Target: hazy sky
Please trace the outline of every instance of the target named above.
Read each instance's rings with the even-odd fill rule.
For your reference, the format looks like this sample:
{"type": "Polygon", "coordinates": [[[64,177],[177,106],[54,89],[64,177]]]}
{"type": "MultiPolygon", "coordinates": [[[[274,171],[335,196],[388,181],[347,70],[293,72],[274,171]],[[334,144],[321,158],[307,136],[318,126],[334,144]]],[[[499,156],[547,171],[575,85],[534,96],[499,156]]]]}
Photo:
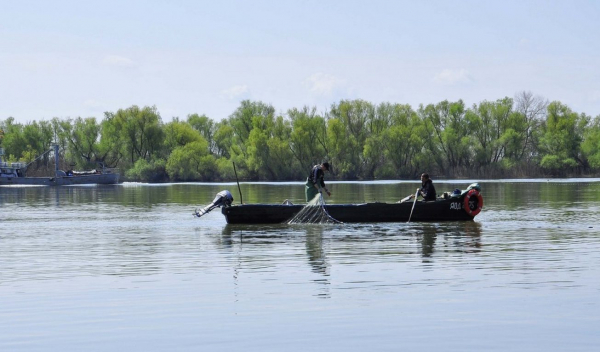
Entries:
{"type": "Polygon", "coordinates": [[[374,103],[387,102],[417,105],[462,98],[468,106],[486,100],[496,100],[526,90],[550,100],[559,100],[577,112],[595,116],[600,115],[600,1],[349,1],[320,0],[236,1],[111,1],[46,1],[0,0],[0,120],[13,116],[19,122],[81,116],[103,118],[103,112],[132,106],[156,105],[165,123],[175,116],[185,119],[191,113],[205,114],[216,121],[228,117],[245,98],[272,104],[278,112],[284,113],[291,107],[314,106],[322,113],[340,99],[363,99],[374,103]]]}

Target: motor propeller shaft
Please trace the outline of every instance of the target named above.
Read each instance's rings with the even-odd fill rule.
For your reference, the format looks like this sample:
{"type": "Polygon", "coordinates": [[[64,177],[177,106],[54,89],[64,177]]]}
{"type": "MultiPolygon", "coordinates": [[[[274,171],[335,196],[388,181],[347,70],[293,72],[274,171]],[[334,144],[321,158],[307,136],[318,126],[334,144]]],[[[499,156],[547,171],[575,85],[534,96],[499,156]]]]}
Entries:
{"type": "Polygon", "coordinates": [[[231,206],[234,199],[230,192],[227,190],[223,190],[217,194],[212,202],[206,206],[198,210],[198,208],[194,214],[196,217],[200,217],[206,214],[212,210],[217,207],[226,206],[231,206]]]}

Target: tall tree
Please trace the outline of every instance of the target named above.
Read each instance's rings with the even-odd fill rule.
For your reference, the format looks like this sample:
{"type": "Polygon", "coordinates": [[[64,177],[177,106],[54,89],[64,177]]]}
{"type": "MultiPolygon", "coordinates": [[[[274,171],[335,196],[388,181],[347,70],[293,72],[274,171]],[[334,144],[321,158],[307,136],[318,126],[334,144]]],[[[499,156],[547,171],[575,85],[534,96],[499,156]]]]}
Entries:
{"type": "Polygon", "coordinates": [[[463,100],[455,102],[443,101],[435,105],[431,104],[425,107],[420,106],[418,113],[423,120],[430,137],[426,141],[426,146],[443,174],[452,176],[462,167],[466,167],[470,166],[470,151],[472,144],[472,137],[468,122],[465,118],[465,108],[463,100]]]}
{"type": "Polygon", "coordinates": [[[192,142],[174,149],[169,158],[166,165],[167,172],[172,180],[191,181],[195,180],[208,181],[213,180],[217,177],[215,173],[217,168],[216,161],[213,156],[208,154],[208,142],[202,138],[201,140],[192,142]]]}
{"type": "Polygon", "coordinates": [[[2,128],[4,132],[4,137],[2,143],[5,155],[5,160],[11,160],[15,161],[19,160],[27,149],[27,144],[23,132],[23,125],[15,122],[15,119],[12,117],[8,117],[3,123],[2,128]]]}
{"type": "Polygon", "coordinates": [[[130,166],[139,159],[143,159],[150,160],[153,153],[159,151],[163,143],[164,133],[162,127],[162,121],[156,107],[148,107],[140,108],[135,105],[129,108],[118,110],[111,120],[123,141],[125,150],[125,155],[128,155],[130,166]]]}
{"type": "Polygon", "coordinates": [[[196,130],[201,134],[208,143],[210,152],[214,154],[218,154],[219,150],[214,139],[214,136],[216,132],[217,126],[215,122],[205,115],[192,114],[187,116],[187,122],[196,130]]]}
{"type": "Polygon", "coordinates": [[[231,158],[232,149],[235,145],[235,139],[234,141],[235,132],[227,120],[225,120],[216,124],[215,132],[214,137],[214,143],[216,150],[215,154],[222,157],[227,159],[231,158]]]}
{"type": "MultiPolygon", "coordinates": [[[[249,165],[250,158],[247,151],[249,144],[248,140],[253,129],[264,130],[271,126],[274,118],[274,108],[270,105],[260,102],[253,102],[245,99],[231,116],[227,120],[232,133],[228,135],[230,139],[227,143],[230,145],[229,150],[230,157],[249,178],[256,179],[259,177],[257,172],[258,168],[254,165],[249,165]]],[[[261,132],[256,132],[252,143],[256,144],[257,135],[261,132]]],[[[256,162],[256,159],[251,160],[256,162]]]]}
{"type": "Polygon", "coordinates": [[[396,109],[395,105],[388,103],[382,103],[375,108],[374,114],[370,115],[366,123],[368,134],[364,142],[362,156],[364,166],[362,171],[363,177],[370,179],[375,178],[376,172],[386,163],[384,151],[385,145],[385,140],[384,133],[390,128],[394,115],[396,109]]]}
{"type": "Polygon", "coordinates": [[[131,166],[131,162],[127,162],[126,140],[121,135],[122,132],[121,127],[122,123],[113,112],[105,112],[105,117],[101,123],[101,131],[100,140],[98,146],[98,161],[104,162],[106,166],[111,167],[121,166],[127,168],[131,166]]]}
{"type": "Polygon", "coordinates": [[[422,152],[427,132],[423,123],[414,110],[408,105],[399,105],[394,105],[392,116],[391,126],[382,133],[383,137],[383,150],[386,159],[393,167],[393,177],[412,177],[422,165],[419,161],[419,156],[422,152]]]}
{"type": "Polygon", "coordinates": [[[566,169],[573,168],[583,164],[580,157],[581,143],[583,139],[583,131],[586,125],[589,121],[585,115],[581,116],[574,112],[567,106],[554,100],[548,107],[546,120],[542,127],[542,136],[540,140],[540,149],[542,157],[540,165],[544,168],[553,172],[563,174],[566,169]]]}
{"type": "Polygon", "coordinates": [[[362,149],[362,145],[359,145],[355,138],[348,136],[346,127],[340,119],[336,118],[330,118],[327,122],[327,140],[330,147],[331,159],[334,171],[340,178],[347,179],[357,179],[360,175],[360,161],[362,149]]]}
{"type": "MultiPolygon", "coordinates": [[[[249,136],[252,129],[256,127],[255,117],[261,117],[266,119],[260,121],[260,123],[265,123],[273,119],[275,110],[272,106],[261,102],[253,102],[248,100],[244,100],[232,115],[228,119],[229,124],[233,129],[234,133],[234,137],[239,145],[244,145],[249,136]]],[[[243,148],[242,153],[245,153],[245,148],[243,148]]]]}
{"type": "Polygon", "coordinates": [[[484,167],[492,164],[496,164],[503,160],[506,150],[506,143],[509,143],[508,139],[514,137],[513,131],[510,130],[509,122],[512,112],[513,100],[507,97],[494,102],[484,101],[468,110],[465,117],[468,121],[469,130],[472,134],[476,143],[474,144],[475,162],[480,166],[484,167]]]}
{"type": "Polygon", "coordinates": [[[515,111],[523,114],[525,122],[523,127],[525,136],[520,153],[516,155],[516,159],[528,162],[531,158],[535,158],[537,155],[537,139],[536,133],[539,129],[546,116],[547,110],[549,103],[547,100],[539,96],[534,96],[532,92],[524,91],[517,94],[515,98],[515,111]]]}
{"type": "Polygon", "coordinates": [[[206,140],[199,131],[195,129],[187,122],[182,122],[177,120],[173,120],[172,122],[165,124],[163,128],[165,137],[164,142],[167,152],[169,153],[173,150],[178,147],[184,146],[187,144],[195,141],[206,140]]]}
{"type": "Polygon", "coordinates": [[[590,167],[597,170],[600,169],[600,115],[596,116],[588,127],[584,134],[584,139],[582,143],[582,151],[590,167]]]}
{"type": "MultiPolygon", "coordinates": [[[[339,130],[337,124],[332,128],[328,130],[328,135],[336,141],[332,146],[331,150],[336,164],[340,166],[336,169],[342,172],[342,176],[351,179],[355,179],[363,176],[363,171],[366,166],[366,161],[364,158],[364,148],[367,139],[372,135],[373,131],[379,131],[383,122],[377,118],[374,105],[363,100],[343,100],[336,104],[332,104],[329,114],[329,118],[339,121],[343,127],[343,130],[339,130]]],[[[370,152],[368,156],[373,156],[370,152]]],[[[376,143],[373,139],[372,143],[376,143]]]]}
{"type": "Polygon", "coordinates": [[[325,119],[316,113],[316,108],[310,108],[306,106],[301,109],[295,108],[288,110],[288,115],[291,120],[292,128],[290,136],[289,147],[292,154],[302,170],[309,170],[314,164],[323,162],[328,157],[327,140],[327,127],[325,119]]]}
{"type": "MultiPolygon", "coordinates": [[[[84,168],[93,167],[96,160],[97,162],[98,144],[100,134],[101,126],[97,123],[95,118],[92,117],[84,119],[79,117],[73,121],[72,128],[66,135],[68,142],[68,146],[66,154],[66,158],[71,159],[80,168],[84,168]]],[[[65,124],[65,127],[70,126],[65,124]]]]}

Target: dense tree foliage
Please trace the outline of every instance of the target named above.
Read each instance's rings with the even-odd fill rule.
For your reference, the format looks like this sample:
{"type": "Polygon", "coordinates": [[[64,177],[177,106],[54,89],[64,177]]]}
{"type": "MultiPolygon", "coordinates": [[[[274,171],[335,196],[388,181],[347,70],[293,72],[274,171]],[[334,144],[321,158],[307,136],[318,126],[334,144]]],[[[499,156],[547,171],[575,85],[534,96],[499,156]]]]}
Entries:
{"type": "Polygon", "coordinates": [[[156,107],[131,107],[107,113],[100,122],[94,117],[44,121],[19,124],[11,116],[0,122],[0,146],[5,150],[5,161],[49,163],[48,155],[44,153],[55,143],[59,145],[67,166],[85,169],[102,165],[121,168],[126,179],[152,182],[171,181],[214,181],[234,179],[236,173],[243,180],[303,180],[311,166],[322,161],[329,161],[333,170],[332,178],[347,180],[413,178],[426,171],[437,177],[537,177],[595,175],[600,174],[600,116],[594,118],[573,112],[569,107],[557,101],[549,102],[528,92],[521,92],[513,99],[507,97],[493,101],[483,101],[468,108],[462,100],[418,106],[416,110],[408,105],[388,103],[375,104],[362,100],[344,100],[333,104],[324,115],[310,107],[294,108],[277,115],[274,107],[266,103],[245,100],[228,118],[217,122],[204,115],[190,114],[185,121],[177,118],[164,124],[156,107]]]}

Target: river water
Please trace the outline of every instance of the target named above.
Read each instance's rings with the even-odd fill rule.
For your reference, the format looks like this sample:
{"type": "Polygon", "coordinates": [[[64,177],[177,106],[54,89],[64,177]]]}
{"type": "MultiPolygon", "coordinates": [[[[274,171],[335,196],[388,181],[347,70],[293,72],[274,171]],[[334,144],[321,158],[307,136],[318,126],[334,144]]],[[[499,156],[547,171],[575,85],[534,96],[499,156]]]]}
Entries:
{"type": "MultiPolygon", "coordinates": [[[[110,186],[37,187],[0,187],[0,351],[492,351],[592,351],[600,348],[600,179],[565,179],[561,180],[512,180],[480,181],[485,207],[473,222],[316,225],[228,226],[218,208],[199,220],[191,215],[196,207],[209,203],[220,190],[229,189],[239,203],[237,184],[125,184],[110,186]]],[[[332,197],[325,199],[329,203],[394,202],[414,192],[419,182],[329,182],[332,197]]],[[[303,183],[241,183],[244,203],[304,202],[303,183]]],[[[438,193],[466,188],[473,180],[435,181],[438,193]]]]}

